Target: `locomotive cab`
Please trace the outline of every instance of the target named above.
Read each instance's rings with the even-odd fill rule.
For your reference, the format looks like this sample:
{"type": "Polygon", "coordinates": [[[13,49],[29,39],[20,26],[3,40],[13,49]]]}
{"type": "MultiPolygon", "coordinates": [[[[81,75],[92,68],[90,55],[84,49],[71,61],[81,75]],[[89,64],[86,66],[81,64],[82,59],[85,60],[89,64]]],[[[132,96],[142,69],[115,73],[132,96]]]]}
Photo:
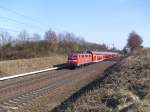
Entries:
{"type": "Polygon", "coordinates": [[[77,66],[78,54],[74,53],[70,53],[69,52],[67,61],[68,67],[72,68],[77,66]]]}
{"type": "Polygon", "coordinates": [[[68,56],[67,63],[69,68],[77,67],[88,64],[92,62],[92,55],[90,53],[84,52],[71,52],[73,53],[69,53],[68,56]]]}

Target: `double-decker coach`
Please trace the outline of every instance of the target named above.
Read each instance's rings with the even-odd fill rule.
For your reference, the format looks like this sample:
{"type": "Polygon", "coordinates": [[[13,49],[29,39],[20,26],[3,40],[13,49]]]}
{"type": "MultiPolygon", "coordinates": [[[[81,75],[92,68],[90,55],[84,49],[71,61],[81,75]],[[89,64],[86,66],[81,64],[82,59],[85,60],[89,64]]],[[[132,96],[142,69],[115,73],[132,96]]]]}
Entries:
{"type": "Polygon", "coordinates": [[[119,54],[115,52],[108,52],[104,51],[106,52],[92,51],[86,51],[82,52],[72,52],[68,53],[68,56],[67,63],[69,67],[77,67],[88,64],[93,63],[99,62],[104,60],[119,56],[119,54]]]}

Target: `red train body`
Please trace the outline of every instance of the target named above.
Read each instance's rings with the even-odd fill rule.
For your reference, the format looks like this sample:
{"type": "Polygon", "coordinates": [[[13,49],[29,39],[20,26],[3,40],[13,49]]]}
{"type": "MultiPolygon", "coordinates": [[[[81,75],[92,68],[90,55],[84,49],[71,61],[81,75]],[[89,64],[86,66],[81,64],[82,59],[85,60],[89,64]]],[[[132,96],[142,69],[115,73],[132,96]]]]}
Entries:
{"type": "Polygon", "coordinates": [[[68,56],[67,63],[69,67],[76,67],[88,64],[102,61],[108,59],[119,56],[119,54],[115,52],[100,52],[92,51],[88,51],[86,52],[72,52],[68,53],[68,56]]]}

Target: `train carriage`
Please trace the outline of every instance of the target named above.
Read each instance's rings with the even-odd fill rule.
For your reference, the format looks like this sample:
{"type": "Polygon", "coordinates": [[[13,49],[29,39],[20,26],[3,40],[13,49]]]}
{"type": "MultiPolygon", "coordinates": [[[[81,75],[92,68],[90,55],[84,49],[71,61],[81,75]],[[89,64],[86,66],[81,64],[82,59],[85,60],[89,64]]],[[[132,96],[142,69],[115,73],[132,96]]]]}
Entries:
{"type": "Polygon", "coordinates": [[[72,52],[68,53],[68,57],[67,62],[68,66],[72,68],[73,67],[77,67],[88,64],[93,63],[99,62],[107,59],[111,59],[111,58],[119,56],[120,55],[116,52],[106,52],[90,51],[86,51],[82,52],[72,52]]]}

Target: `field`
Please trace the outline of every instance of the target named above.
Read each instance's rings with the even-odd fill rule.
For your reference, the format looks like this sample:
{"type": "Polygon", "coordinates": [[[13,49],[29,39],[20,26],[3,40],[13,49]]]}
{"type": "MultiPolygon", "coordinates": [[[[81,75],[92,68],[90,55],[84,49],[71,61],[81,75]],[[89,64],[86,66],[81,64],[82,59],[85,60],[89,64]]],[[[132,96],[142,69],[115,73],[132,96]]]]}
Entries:
{"type": "Polygon", "coordinates": [[[145,49],[143,50],[135,53],[128,57],[124,59],[120,62],[104,73],[106,77],[102,80],[103,79],[99,78],[97,80],[90,84],[86,87],[82,89],[64,102],[59,106],[52,111],[55,112],[149,112],[150,108],[150,56],[150,49],[145,49]]]}
{"type": "Polygon", "coordinates": [[[64,63],[66,61],[65,56],[61,55],[62,56],[58,55],[60,56],[56,55],[53,55],[49,57],[36,58],[28,59],[27,59],[9,60],[11,61],[1,61],[0,64],[0,77],[11,75],[14,75],[20,73],[32,72],[33,71],[45,69],[53,67],[53,65],[64,63]]]}

